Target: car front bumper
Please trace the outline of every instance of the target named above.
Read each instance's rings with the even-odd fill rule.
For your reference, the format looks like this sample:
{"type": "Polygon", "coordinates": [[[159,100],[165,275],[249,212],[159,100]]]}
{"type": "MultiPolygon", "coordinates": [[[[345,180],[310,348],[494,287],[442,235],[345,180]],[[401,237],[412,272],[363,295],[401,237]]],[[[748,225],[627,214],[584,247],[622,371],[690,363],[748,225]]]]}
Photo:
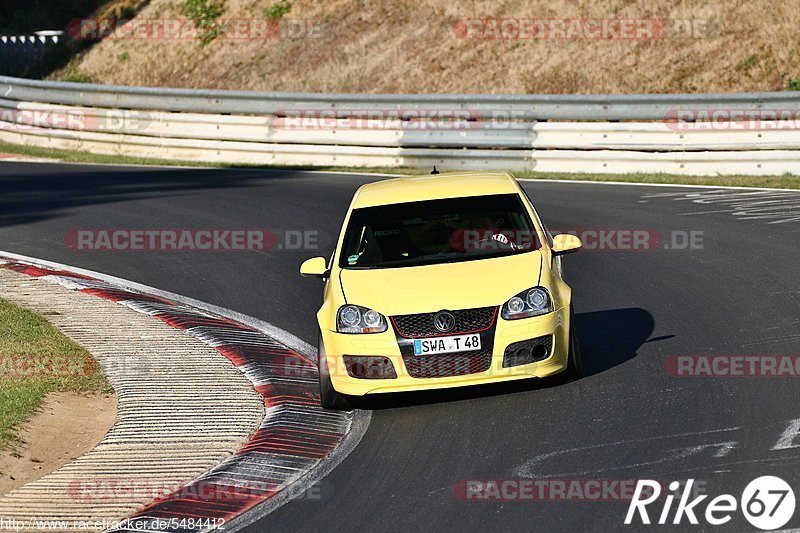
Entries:
{"type": "Polygon", "coordinates": [[[414,378],[407,370],[395,332],[391,329],[381,334],[343,334],[324,329],[322,334],[328,366],[333,386],[340,393],[356,396],[370,394],[426,390],[484,384],[536,377],[543,378],[566,370],[569,347],[570,316],[568,306],[543,316],[509,321],[498,317],[494,330],[491,363],[487,371],[443,377],[414,378]],[[509,344],[553,334],[553,344],[549,356],[537,362],[505,368],[503,362],[505,349],[509,344]],[[354,378],[349,375],[344,363],[343,355],[358,356],[382,356],[391,359],[397,378],[373,379],[354,378]]]}

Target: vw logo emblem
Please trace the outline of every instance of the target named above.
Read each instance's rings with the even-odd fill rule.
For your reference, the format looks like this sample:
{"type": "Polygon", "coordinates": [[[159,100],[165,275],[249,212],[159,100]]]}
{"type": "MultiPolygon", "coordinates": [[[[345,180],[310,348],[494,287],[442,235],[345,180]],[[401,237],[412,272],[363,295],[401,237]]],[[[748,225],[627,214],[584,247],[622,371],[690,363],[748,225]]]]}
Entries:
{"type": "Polygon", "coordinates": [[[436,314],[433,319],[433,325],[438,331],[442,333],[446,333],[452,331],[456,324],[456,320],[453,314],[449,312],[445,311],[441,311],[436,314]]]}

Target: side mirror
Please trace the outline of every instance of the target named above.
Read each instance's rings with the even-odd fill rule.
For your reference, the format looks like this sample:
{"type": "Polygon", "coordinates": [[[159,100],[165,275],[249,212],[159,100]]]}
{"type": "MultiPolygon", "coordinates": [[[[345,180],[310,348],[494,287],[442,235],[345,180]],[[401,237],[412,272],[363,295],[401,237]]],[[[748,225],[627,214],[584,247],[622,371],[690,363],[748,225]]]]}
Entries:
{"type": "Polygon", "coordinates": [[[327,267],[327,263],[325,257],[314,257],[303,262],[300,268],[300,274],[304,277],[313,277],[324,278],[328,277],[330,273],[327,267]]]}
{"type": "Polygon", "coordinates": [[[554,256],[559,256],[579,251],[582,246],[582,242],[577,236],[569,234],[558,234],[553,239],[552,252],[554,256]]]}

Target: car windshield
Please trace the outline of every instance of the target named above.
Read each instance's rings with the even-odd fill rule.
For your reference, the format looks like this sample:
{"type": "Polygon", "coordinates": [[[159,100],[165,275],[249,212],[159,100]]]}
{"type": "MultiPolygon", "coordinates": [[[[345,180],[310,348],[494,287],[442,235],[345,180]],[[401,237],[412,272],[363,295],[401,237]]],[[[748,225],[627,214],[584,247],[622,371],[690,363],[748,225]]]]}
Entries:
{"type": "Polygon", "coordinates": [[[456,198],[395,204],[356,209],[352,212],[344,240],[339,265],[343,268],[381,268],[402,267],[490,258],[531,251],[539,248],[536,230],[519,194],[507,194],[456,198]]]}

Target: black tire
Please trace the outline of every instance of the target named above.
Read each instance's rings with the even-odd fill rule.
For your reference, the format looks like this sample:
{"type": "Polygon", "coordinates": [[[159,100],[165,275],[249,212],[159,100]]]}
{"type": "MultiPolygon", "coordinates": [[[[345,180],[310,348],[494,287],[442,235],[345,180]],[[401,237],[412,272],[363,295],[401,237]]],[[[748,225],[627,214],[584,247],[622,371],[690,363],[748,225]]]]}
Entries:
{"type": "Polygon", "coordinates": [[[568,365],[564,373],[564,377],[569,380],[572,381],[580,379],[583,375],[583,371],[579,343],[576,333],[574,314],[574,306],[571,305],[570,310],[570,323],[569,340],[568,365]]]}
{"type": "Polygon", "coordinates": [[[319,368],[319,380],[320,398],[322,407],[326,409],[333,410],[348,411],[354,408],[353,402],[349,396],[340,393],[335,390],[332,383],[325,355],[324,344],[320,335],[318,346],[319,360],[318,364],[319,368]]]}

